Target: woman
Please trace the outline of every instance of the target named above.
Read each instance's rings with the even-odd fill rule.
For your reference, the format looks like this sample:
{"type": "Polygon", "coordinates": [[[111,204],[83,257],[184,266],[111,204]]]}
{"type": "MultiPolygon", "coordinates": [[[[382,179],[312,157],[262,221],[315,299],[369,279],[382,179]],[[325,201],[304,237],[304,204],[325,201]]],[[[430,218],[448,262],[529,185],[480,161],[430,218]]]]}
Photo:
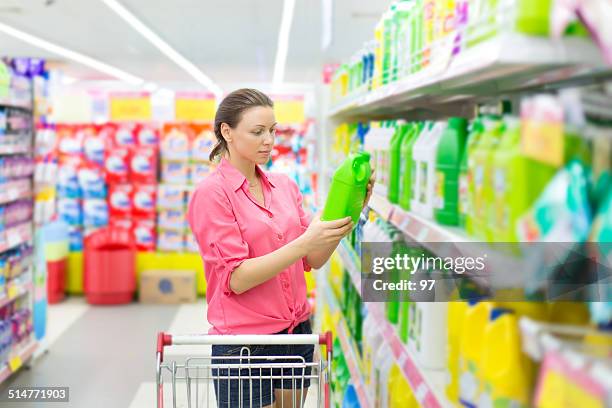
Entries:
{"type": "MultiPolygon", "coordinates": [[[[351,231],[353,224],[350,218],[324,222],[317,216],[311,221],[302,208],[302,197],[296,184],[284,175],[263,172],[259,166],[267,163],[274,144],[276,122],[271,99],[255,89],[241,89],[228,94],[218,107],[214,127],[217,143],[210,156],[211,160],[221,157],[218,169],[198,186],[189,204],[188,221],[198,243],[205,267],[207,282],[208,319],[212,326],[210,334],[276,334],[283,333],[310,334],[311,329],[309,321],[310,309],[306,296],[305,271],[322,267],[332,254],[341,239],[351,231]]],[[[302,383],[274,380],[274,384],[242,381],[243,392],[239,393],[239,380],[214,382],[219,406],[246,406],[274,406],[275,401],[290,406],[293,387],[301,396],[302,383]]],[[[312,362],[314,346],[250,346],[250,356],[301,356],[308,362],[312,362]]],[[[242,346],[215,345],[212,350],[213,357],[240,355],[242,346]]],[[[371,193],[371,180],[364,207],[371,193]]],[[[307,388],[310,382],[306,378],[302,388],[307,388]]],[[[225,363],[236,362],[228,359],[225,363]]]]}

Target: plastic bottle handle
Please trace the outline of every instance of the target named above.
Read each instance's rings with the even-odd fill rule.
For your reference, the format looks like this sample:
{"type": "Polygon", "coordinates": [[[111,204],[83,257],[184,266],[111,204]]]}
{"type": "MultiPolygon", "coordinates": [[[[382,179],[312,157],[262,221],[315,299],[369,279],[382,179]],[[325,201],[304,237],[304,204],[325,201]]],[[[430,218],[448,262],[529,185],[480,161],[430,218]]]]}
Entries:
{"type": "Polygon", "coordinates": [[[365,179],[366,175],[365,164],[362,160],[355,160],[353,163],[352,168],[355,178],[357,182],[361,182],[365,179]]]}

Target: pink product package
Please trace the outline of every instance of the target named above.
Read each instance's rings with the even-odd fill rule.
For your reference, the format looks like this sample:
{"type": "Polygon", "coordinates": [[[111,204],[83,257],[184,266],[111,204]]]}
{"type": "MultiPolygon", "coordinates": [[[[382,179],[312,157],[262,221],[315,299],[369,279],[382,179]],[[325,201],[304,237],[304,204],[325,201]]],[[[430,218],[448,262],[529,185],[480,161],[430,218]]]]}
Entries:
{"type": "Polygon", "coordinates": [[[22,200],[10,204],[5,207],[4,214],[4,218],[5,226],[8,228],[12,227],[25,221],[32,218],[33,212],[33,204],[32,200],[22,200]]]}
{"type": "Polygon", "coordinates": [[[35,164],[34,160],[32,158],[24,157],[8,157],[0,160],[0,177],[8,179],[11,179],[31,176],[34,172],[35,164]]]}
{"type": "Polygon", "coordinates": [[[179,252],[184,250],[184,240],[183,231],[163,229],[160,228],[158,232],[157,243],[157,249],[160,251],[167,251],[172,252],[177,251],[179,252]]]}

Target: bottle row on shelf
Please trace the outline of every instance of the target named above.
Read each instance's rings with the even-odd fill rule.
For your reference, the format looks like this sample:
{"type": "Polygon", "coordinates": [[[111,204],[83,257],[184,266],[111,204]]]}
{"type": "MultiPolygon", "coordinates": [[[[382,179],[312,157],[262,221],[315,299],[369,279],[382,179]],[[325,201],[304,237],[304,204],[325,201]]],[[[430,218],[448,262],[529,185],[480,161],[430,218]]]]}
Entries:
{"type": "MultiPolygon", "coordinates": [[[[349,98],[365,94],[408,77],[418,75],[422,72],[429,72],[431,77],[439,79],[452,58],[468,56],[462,65],[478,67],[479,59],[487,61],[493,56],[486,53],[469,54],[480,45],[514,33],[514,38],[506,43],[511,46],[515,43],[532,44],[530,50],[536,51],[533,46],[541,37],[548,41],[539,53],[522,53],[518,47],[519,55],[525,57],[523,70],[532,68],[526,67],[549,54],[557,55],[558,59],[549,61],[558,64],[569,63],[563,58],[573,53],[558,53],[550,52],[561,47],[544,38],[552,34],[552,12],[558,13],[561,6],[547,0],[529,1],[517,0],[487,1],[458,0],[454,1],[424,0],[403,0],[394,2],[382,16],[375,28],[373,40],[369,41],[338,69],[331,82],[332,105],[349,98]],[[530,41],[519,41],[524,37],[530,41]]],[[[578,22],[579,11],[565,10],[567,18],[563,21],[555,20],[556,36],[587,38],[589,34],[582,22],[578,22]]],[[[501,47],[491,54],[505,54],[511,51],[501,47]]],[[[590,42],[585,40],[581,45],[574,47],[577,52],[590,42]]],[[[466,66],[458,66],[457,74],[462,74],[466,66]]],[[[588,62],[576,57],[574,63],[588,62]]],[[[591,25],[591,32],[597,32],[598,28],[591,25]]],[[[506,54],[510,61],[515,55],[506,54]]]]}
{"type": "MultiPolygon", "coordinates": [[[[328,287],[335,297],[342,299],[340,308],[359,354],[359,374],[352,376],[356,389],[364,388],[369,401],[377,401],[378,406],[420,406],[428,407],[455,406],[513,406],[528,407],[555,398],[563,406],[582,406],[592,399],[603,402],[611,390],[608,381],[610,370],[606,369],[605,357],[612,346],[610,303],[520,301],[500,302],[483,297],[466,302],[413,302],[407,297],[384,303],[369,303],[359,296],[361,276],[360,260],[348,241],[339,246],[340,260],[332,258],[328,287]],[[383,361],[390,358],[412,389],[414,400],[403,401],[401,405],[393,405],[394,395],[390,388],[384,393],[380,370],[389,368],[383,361]],[[551,395],[551,364],[566,368],[558,374],[560,383],[572,383],[579,379],[576,386],[562,395],[551,395]],[[580,362],[581,370],[569,369],[571,361],[580,362]],[[564,351],[565,359],[559,360],[560,349],[564,351]],[[367,378],[376,378],[378,382],[371,383],[367,378]],[[542,332],[548,338],[541,342],[542,332]]],[[[325,311],[324,318],[332,319],[334,313],[325,311]]],[[[393,226],[386,226],[387,232],[393,234],[393,226]]],[[[403,392],[403,399],[412,394],[403,392]]],[[[383,229],[379,219],[376,227],[383,229]]]]}

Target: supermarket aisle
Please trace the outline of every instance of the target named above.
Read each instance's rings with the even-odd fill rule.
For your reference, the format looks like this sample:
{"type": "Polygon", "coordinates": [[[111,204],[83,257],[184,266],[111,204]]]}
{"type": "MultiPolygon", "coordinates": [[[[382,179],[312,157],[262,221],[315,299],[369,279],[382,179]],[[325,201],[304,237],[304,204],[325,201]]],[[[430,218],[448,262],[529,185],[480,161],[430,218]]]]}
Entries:
{"type": "MultiPolygon", "coordinates": [[[[70,404],[48,404],[49,407],[57,406],[66,407],[125,407],[129,406],[141,384],[154,378],[155,363],[154,354],[155,337],[158,331],[170,328],[181,307],[177,306],[132,304],[128,306],[114,307],[88,307],[81,302],[82,314],[69,326],[63,331],[49,347],[50,351],[36,362],[31,369],[22,371],[6,385],[15,387],[32,385],[49,386],[70,386],[70,404]]],[[[64,316],[59,316],[52,306],[49,331],[52,335],[58,331],[54,325],[65,324],[64,316]]],[[[192,331],[205,331],[205,307],[201,299],[198,305],[199,313],[194,314],[192,322],[197,322],[198,314],[203,326],[199,329],[194,326],[192,331]]],[[[75,314],[75,307],[60,306],[68,317],[75,314]]],[[[7,408],[35,407],[35,404],[5,404],[7,408]]],[[[197,308],[189,306],[195,313],[197,308]]]]}

